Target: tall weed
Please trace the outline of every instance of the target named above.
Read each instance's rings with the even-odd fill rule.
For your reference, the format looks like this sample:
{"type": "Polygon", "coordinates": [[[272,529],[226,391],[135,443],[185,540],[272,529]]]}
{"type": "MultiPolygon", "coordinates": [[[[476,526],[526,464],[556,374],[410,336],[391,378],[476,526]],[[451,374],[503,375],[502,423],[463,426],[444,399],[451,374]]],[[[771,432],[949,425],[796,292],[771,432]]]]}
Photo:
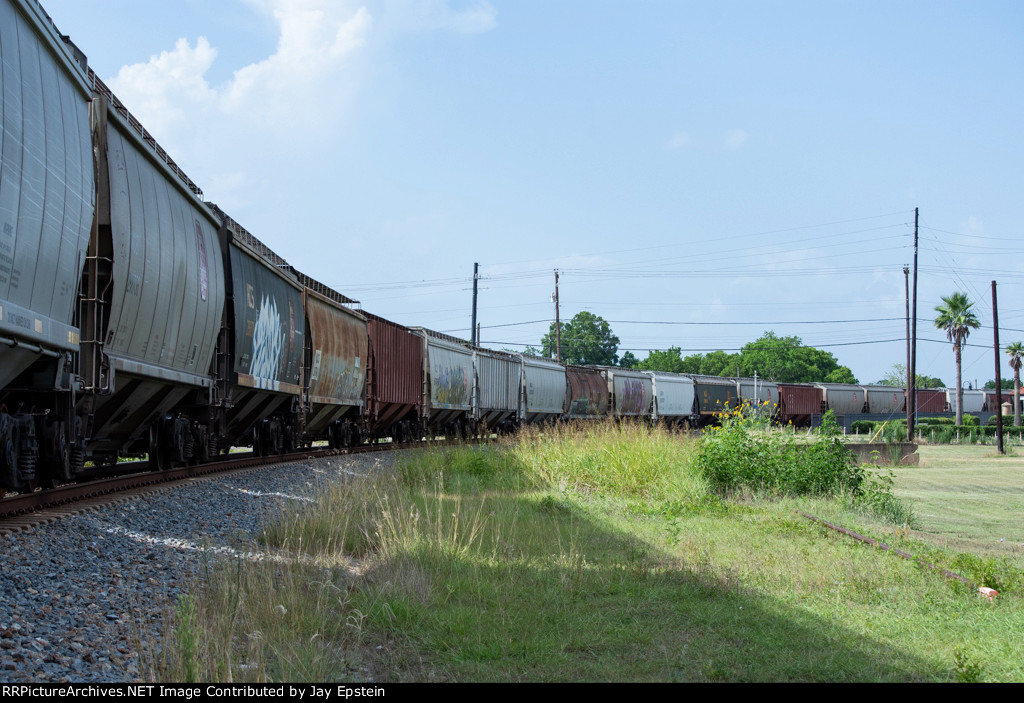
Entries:
{"type": "Polygon", "coordinates": [[[593,424],[560,426],[539,431],[532,429],[523,430],[509,449],[526,472],[540,484],[559,490],[588,495],[655,500],[690,497],[697,499],[708,493],[708,483],[693,462],[694,442],[661,428],[626,422],[608,422],[593,424]]]}

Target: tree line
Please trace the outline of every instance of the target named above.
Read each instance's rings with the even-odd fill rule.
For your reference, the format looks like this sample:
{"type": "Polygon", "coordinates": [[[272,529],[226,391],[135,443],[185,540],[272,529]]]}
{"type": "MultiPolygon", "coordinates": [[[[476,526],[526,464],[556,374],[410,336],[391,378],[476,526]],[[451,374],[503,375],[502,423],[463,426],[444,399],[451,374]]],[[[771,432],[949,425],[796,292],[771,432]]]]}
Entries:
{"type": "Polygon", "coordinates": [[[619,340],[606,320],[584,310],[562,325],[559,336],[553,322],[541,341],[540,348],[528,347],[526,353],[549,358],[556,358],[556,345],[560,344],[562,361],[569,364],[611,366],[657,371],[718,376],[758,376],[775,382],[794,383],[826,382],[833,383],[858,383],[850,368],[841,365],[831,353],[807,346],[796,336],[779,336],[768,330],[758,339],[743,346],[739,352],[713,351],[705,354],[697,353],[683,356],[681,347],[673,346],[666,350],[650,350],[646,358],[640,360],[629,350],[618,356],[619,340]]]}

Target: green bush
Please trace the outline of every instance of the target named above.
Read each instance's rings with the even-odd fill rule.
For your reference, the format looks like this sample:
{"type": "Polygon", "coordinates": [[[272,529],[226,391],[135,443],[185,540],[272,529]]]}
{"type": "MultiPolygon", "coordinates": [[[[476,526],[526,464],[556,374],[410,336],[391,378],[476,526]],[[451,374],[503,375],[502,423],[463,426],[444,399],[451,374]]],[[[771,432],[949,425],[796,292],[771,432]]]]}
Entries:
{"type": "MultiPolygon", "coordinates": [[[[931,443],[938,444],[973,443],[980,441],[989,441],[996,436],[997,427],[993,425],[980,426],[972,425],[963,425],[959,426],[937,426],[921,428],[921,437],[931,443]]],[[[1004,422],[1004,432],[1008,432],[1008,427],[1004,422]]]]}
{"type": "Polygon", "coordinates": [[[720,415],[720,426],[708,430],[703,436],[698,452],[698,465],[715,490],[728,492],[745,489],[782,495],[821,495],[845,492],[858,493],[864,478],[862,469],[850,465],[851,454],[842,441],[842,434],[831,411],[826,414],[813,442],[799,445],[791,434],[770,430],[762,417],[758,418],[747,405],[720,415]]]}
{"type": "Polygon", "coordinates": [[[773,495],[802,496],[841,496],[857,508],[862,508],[896,524],[914,526],[918,521],[912,509],[894,496],[892,474],[878,474],[865,467],[852,465],[852,455],[843,442],[842,434],[831,411],[824,416],[821,426],[810,443],[799,444],[792,435],[769,429],[764,418],[759,418],[746,406],[721,414],[719,427],[711,428],[702,436],[697,452],[697,464],[713,489],[721,493],[746,490],[773,495]]]}
{"type": "Polygon", "coordinates": [[[979,420],[977,416],[968,414],[964,414],[962,418],[963,426],[979,426],[980,424],[979,420]]]}
{"type": "Polygon", "coordinates": [[[935,426],[922,428],[922,434],[923,438],[934,444],[949,444],[955,437],[955,429],[951,426],[935,426]]]}
{"type": "Polygon", "coordinates": [[[917,419],[917,424],[920,426],[953,426],[955,422],[955,417],[926,417],[917,419]]]}

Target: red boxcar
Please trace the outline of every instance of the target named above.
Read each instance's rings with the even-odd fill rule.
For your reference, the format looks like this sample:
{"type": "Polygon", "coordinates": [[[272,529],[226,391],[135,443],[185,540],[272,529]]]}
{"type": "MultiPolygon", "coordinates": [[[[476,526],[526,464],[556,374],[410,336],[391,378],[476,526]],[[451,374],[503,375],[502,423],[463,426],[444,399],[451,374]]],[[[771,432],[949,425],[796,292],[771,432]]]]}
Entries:
{"type": "Polygon", "coordinates": [[[783,423],[791,422],[795,425],[806,426],[810,425],[812,415],[823,414],[824,400],[823,389],[819,387],[808,385],[784,384],[778,384],[780,409],[779,416],[783,423]]]}
{"type": "Polygon", "coordinates": [[[422,412],[423,364],[423,339],[403,326],[367,312],[362,311],[366,318],[369,346],[366,375],[366,417],[370,435],[374,437],[390,436],[400,441],[421,437],[420,421],[422,412]]]}
{"type": "Polygon", "coordinates": [[[589,367],[567,366],[566,373],[568,392],[566,407],[566,416],[571,419],[595,419],[604,417],[608,411],[608,385],[598,369],[589,367]]]}
{"type": "Polygon", "coordinates": [[[916,411],[919,413],[936,413],[947,412],[946,401],[946,393],[945,389],[917,389],[916,394],[916,411]]]}

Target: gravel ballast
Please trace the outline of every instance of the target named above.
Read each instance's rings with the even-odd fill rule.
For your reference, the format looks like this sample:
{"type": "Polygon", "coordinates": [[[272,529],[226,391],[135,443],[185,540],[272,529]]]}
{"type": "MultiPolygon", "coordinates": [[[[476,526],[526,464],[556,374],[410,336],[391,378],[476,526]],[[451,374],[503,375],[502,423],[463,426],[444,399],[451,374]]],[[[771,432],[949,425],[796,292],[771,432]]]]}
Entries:
{"type": "Polygon", "coordinates": [[[138,641],[157,642],[176,598],[196,577],[206,549],[257,549],[257,538],[266,524],[290,501],[311,499],[327,484],[361,476],[391,466],[395,456],[388,452],[310,460],[261,470],[198,480],[77,514],[0,538],[7,560],[0,578],[0,681],[7,683],[38,682],[104,682],[137,681],[140,677],[138,641]]]}

